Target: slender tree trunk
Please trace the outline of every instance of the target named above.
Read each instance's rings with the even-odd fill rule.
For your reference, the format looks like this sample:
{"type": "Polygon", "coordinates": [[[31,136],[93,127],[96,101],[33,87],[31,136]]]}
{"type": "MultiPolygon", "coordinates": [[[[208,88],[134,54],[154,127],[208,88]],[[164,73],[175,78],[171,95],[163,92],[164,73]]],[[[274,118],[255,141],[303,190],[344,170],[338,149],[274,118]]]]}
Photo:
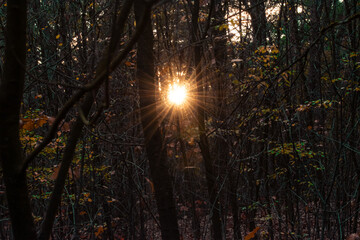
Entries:
{"type": "Polygon", "coordinates": [[[204,85],[202,76],[201,55],[201,45],[199,42],[198,44],[200,33],[198,25],[199,11],[199,0],[195,0],[192,6],[192,41],[194,45],[194,63],[196,70],[196,92],[198,104],[197,107],[197,119],[199,131],[199,147],[200,147],[204,162],[206,174],[206,178],[209,197],[211,210],[212,230],[213,238],[217,240],[223,240],[223,233],[222,228],[220,203],[219,194],[217,190],[216,183],[216,177],[215,172],[213,167],[214,161],[211,155],[210,150],[208,138],[206,134],[205,123],[205,110],[204,85]]]}
{"type": "Polygon", "coordinates": [[[267,23],[265,11],[265,4],[263,0],[245,0],[245,2],[250,1],[250,8],[249,13],[251,17],[251,22],[252,26],[255,45],[255,47],[262,46],[260,45],[265,45],[267,41],[266,37],[268,36],[267,31],[266,23],[267,25],[267,23]]]}
{"type": "MultiPolygon", "coordinates": [[[[226,30],[225,28],[221,30],[215,29],[213,33],[214,43],[214,53],[216,65],[216,96],[217,118],[218,119],[217,128],[222,127],[226,128],[225,122],[227,115],[227,98],[226,100],[227,93],[226,89],[228,89],[230,84],[227,80],[227,73],[226,69],[227,57],[227,41],[226,30]]],[[[233,229],[234,239],[241,239],[240,223],[239,220],[238,209],[237,186],[232,169],[229,165],[229,155],[228,136],[218,136],[215,141],[217,162],[220,167],[219,174],[224,174],[224,176],[228,176],[229,180],[227,183],[228,189],[228,197],[232,212],[233,220],[233,229]],[[220,170],[229,171],[225,173],[220,170]]],[[[214,25],[220,25],[225,22],[226,5],[219,0],[215,0],[214,25]]]]}
{"type": "MultiPolygon", "coordinates": [[[[67,142],[62,161],[60,169],[56,180],[54,189],[52,193],[51,197],[42,226],[41,231],[39,238],[41,240],[45,240],[49,239],[52,231],[53,224],[61,202],[61,197],[67,176],[70,165],[74,155],[75,148],[82,131],[84,124],[81,118],[79,116],[71,131],[69,138],[67,142]]],[[[94,100],[92,93],[88,93],[85,101],[82,105],[82,110],[86,117],[90,111],[92,105],[94,100]]]]}
{"type": "MultiPolygon", "coordinates": [[[[320,86],[321,70],[320,71],[321,63],[321,44],[319,43],[314,46],[314,47],[310,53],[309,60],[310,58],[309,65],[309,74],[307,86],[308,91],[308,95],[310,98],[310,100],[315,100],[319,98],[320,89],[319,84],[320,86]]],[[[319,5],[316,0],[311,7],[311,13],[310,18],[312,25],[310,41],[314,42],[318,37],[320,33],[320,20],[322,5],[319,5]]]]}
{"type": "Polygon", "coordinates": [[[26,0],[15,0],[7,2],[7,21],[5,37],[6,41],[4,73],[4,78],[1,80],[0,91],[0,160],[2,165],[4,181],[6,186],[6,193],[13,233],[16,240],[27,240],[36,239],[36,233],[32,215],[25,171],[21,171],[24,160],[19,135],[19,130],[20,108],[21,104],[25,73],[26,61],[26,30],[27,16],[26,11],[27,5],[26,0]]]}
{"type": "Polygon", "coordinates": [[[190,164],[189,160],[186,155],[186,148],[184,140],[183,141],[181,131],[180,116],[181,114],[176,113],[175,119],[177,131],[176,130],[177,137],[177,141],[180,145],[180,151],[183,159],[184,169],[184,173],[185,187],[189,193],[185,193],[185,199],[189,200],[191,204],[192,222],[192,228],[194,236],[194,240],[195,238],[197,240],[201,238],[200,227],[200,222],[199,217],[196,211],[196,190],[195,181],[196,177],[194,172],[192,168],[187,168],[191,165],[190,164]]]}
{"type": "Polygon", "coordinates": [[[180,238],[177,221],[175,202],[173,194],[172,181],[169,171],[166,148],[162,134],[159,127],[158,118],[156,108],[155,86],[154,79],[155,75],[153,49],[153,36],[150,13],[150,9],[148,9],[144,0],[136,0],[134,5],[136,21],[140,23],[142,16],[146,23],[144,31],[140,37],[138,43],[136,78],[139,82],[140,108],[141,120],[145,139],[145,143],[150,169],[155,191],[155,196],[160,220],[162,239],[167,240],[175,240],[180,238]]]}

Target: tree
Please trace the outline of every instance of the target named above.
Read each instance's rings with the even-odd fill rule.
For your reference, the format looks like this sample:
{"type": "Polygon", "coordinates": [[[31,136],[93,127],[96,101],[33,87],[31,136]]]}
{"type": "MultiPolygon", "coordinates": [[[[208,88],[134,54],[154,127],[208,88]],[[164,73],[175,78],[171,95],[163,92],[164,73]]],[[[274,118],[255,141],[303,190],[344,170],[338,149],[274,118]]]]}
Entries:
{"type": "Polygon", "coordinates": [[[36,233],[31,210],[26,177],[26,172],[22,170],[24,159],[22,155],[21,144],[19,138],[19,130],[20,108],[22,97],[22,92],[24,85],[26,46],[26,32],[27,14],[26,1],[12,1],[8,3],[7,13],[6,38],[6,48],[4,70],[4,75],[1,81],[0,92],[0,121],[1,127],[0,131],[1,145],[0,158],[4,174],[4,179],[6,186],[6,191],[14,235],[16,239],[36,239],[36,233]]]}
{"type": "MultiPolygon", "coordinates": [[[[190,2],[192,14],[191,18],[192,28],[192,41],[194,52],[193,59],[194,57],[195,78],[197,102],[196,111],[196,119],[199,131],[199,145],[203,158],[205,169],[205,173],[208,193],[211,206],[211,214],[213,239],[223,239],[223,234],[221,218],[221,208],[219,194],[216,184],[216,179],[217,177],[214,170],[214,160],[211,154],[208,138],[206,134],[205,121],[206,116],[205,115],[205,95],[206,97],[205,88],[206,84],[203,77],[201,40],[202,35],[198,25],[200,7],[200,3],[198,0],[191,4],[190,2]]],[[[206,36],[206,32],[203,34],[206,36]]]]}
{"type": "Polygon", "coordinates": [[[357,0],[331,1],[266,1],[254,0],[166,1],[128,0],[106,1],[97,0],[31,1],[0,1],[0,27],[0,46],[0,239],[7,239],[110,239],[267,239],[341,239],[356,235],[360,205],[359,135],[360,53],[359,31],[360,7],[357,0]],[[183,105],[172,105],[169,100],[180,96],[168,91],[176,84],[187,89],[187,99],[183,105]]]}
{"type": "Polygon", "coordinates": [[[0,135],[4,141],[3,146],[0,151],[7,196],[14,235],[16,239],[37,239],[27,188],[26,177],[26,171],[29,164],[34,158],[52,139],[60,122],[65,116],[71,107],[80,100],[84,94],[86,98],[82,104],[78,117],[70,134],[69,139],[64,152],[63,159],[51,198],[42,227],[39,237],[41,239],[49,239],[56,214],[61,201],[61,197],[65,182],[74,153],[77,142],[80,136],[88,114],[94,101],[94,93],[89,91],[94,89],[98,90],[100,86],[114,69],[123,59],[130,50],[140,34],[142,27],[137,32],[129,42],[121,54],[115,57],[112,54],[117,48],[128,14],[132,5],[131,1],[127,1],[124,5],[122,10],[116,19],[110,44],[96,72],[95,80],[72,96],[72,97],[62,109],[55,120],[47,138],[25,159],[23,157],[21,153],[21,145],[19,139],[19,131],[20,107],[24,82],[26,46],[26,1],[13,1],[8,7],[7,19],[6,44],[6,58],[4,70],[4,78],[1,82],[0,92],[2,97],[0,101],[0,110],[4,128],[0,135]]]}
{"type": "Polygon", "coordinates": [[[146,150],[149,161],[150,170],[154,186],[155,194],[160,221],[160,226],[162,235],[162,239],[180,239],[177,221],[175,202],[173,195],[172,183],[167,160],[166,149],[158,121],[158,117],[156,108],[157,104],[155,90],[156,85],[154,80],[155,76],[154,68],[153,45],[153,37],[150,14],[151,12],[147,3],[142,0],[136,0],[134,5],[137,23],[143,21],[146,23],[144,31],[138,42],[137,57],[137,62],[136,77],[139,82],[140,108],[141,116],[141,121],[144,133],[146,150]]]}

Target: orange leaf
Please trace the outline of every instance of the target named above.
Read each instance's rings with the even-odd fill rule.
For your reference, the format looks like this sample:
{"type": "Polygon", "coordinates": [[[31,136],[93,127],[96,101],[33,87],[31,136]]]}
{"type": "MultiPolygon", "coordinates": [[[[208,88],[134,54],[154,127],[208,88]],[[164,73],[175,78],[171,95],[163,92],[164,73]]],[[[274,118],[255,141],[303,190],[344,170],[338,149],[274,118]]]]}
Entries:
{"type": "Polygon", "coordinates": [[[133,65],[134,64],[128,61],[127,62],[126,60],[125,65],[129,67],[133,65]]]}
{"type": "Polygon", "coordinates": [[[63,122],[65,123],[61,126],[61,130],[64,132],[69,132],[70,130],[70,124],[67,122],[63,122]]]}
{"type": "Polygon", "coordinates": [[[46,116],[43,116],[39,117],[39,118],[37,122],[38,126],[40,127],[44,125],[44,124],[48,122],[48,117],[46,116]]]}
{"type": "Polygon", "coordinates": [[[104,227],[103,226],[99,226],[97,229],[96,233],[95,231],[95,236],[98,237],[100,237],[98,236],[104,232],[104,227]]]}
{"type": "Polygon", "coordinates": [[[86,211],[82,211],[78,214],[80,215],[84,215],[88,213],[86,211]]]}
{"type": "Polygon", "coordinates": [[[35,121],[31,119],[25,118],[27,119],[23,118],[22,121],[23,125],[22,123],[22,128],[29,131],[32,131],[35,127],[34,128],[35,121]]]}
{"type": "Polygon", "coordinates": [[[53,170],[54,171],[52,175],[50,177],[51,180],[56,180],[57,177],[60,169],[60,165],[56,166],[55,166],[53,170]]]}
{"type": "MultiPolygon", "coordinates": [[[[72,171],[72,169],[68,169],[69,178],[75,180],[79,179],[80,175],[80,166],[76,166],[72,171]]],[[[55,165],[53,169],[53,173],[50,177],[51,180],[56,180],[56,179],[58,176],[61,165],[60,163],[59,165],[55,165]]]]}
{"type": "Polygon", "coordinates": [[[254,238],[255,236],[255,235],[260,228],[261,227],[256,227],[256,228],[245,236],[244,240],[249,240],[254,238]]]}
{"type": "Polygon", "coordinates": [[[31,131],[37,128],[41,127],[46,123],[48,122],[48,117],[46,116],[40,116],[40,117],[32,119],[28,118],[22,118],[20,122],[20,127],[21,127],[26,130],[31,131]]]}

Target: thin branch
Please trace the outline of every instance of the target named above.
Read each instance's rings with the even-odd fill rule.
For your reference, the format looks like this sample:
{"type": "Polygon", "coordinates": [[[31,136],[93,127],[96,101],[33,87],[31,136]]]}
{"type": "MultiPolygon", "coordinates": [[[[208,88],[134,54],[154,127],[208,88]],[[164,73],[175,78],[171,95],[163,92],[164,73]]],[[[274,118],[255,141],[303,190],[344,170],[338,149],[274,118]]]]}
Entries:
{"type": "MultiPolygon", "coordinates": [[[[99,66],[99,72],[93,81],[87,84],[70,98],[61,109],[58,114],[53,123],[47,135],[41,143],[28,155],[22,168],[22,171],[25,171],[30,162],[49,144],[56,135],[58,127],[62,121],[66,116],[68,112],[86,93],[99,87],[106,79],[107,73],[108,71],[106,67],[100,63],[99,66]]],[[[141,20],[140,26],[136,31],[132,37],[121,52],[117,55],[111,63],[109,68],[109,72],[112,72],[122,61],[130,51],[140,35],[144,25],[141,20]]],[[[121,25],[125,24],[126,19],[120,17],[117,24],[121,25]]],[[[122,32],[119,31],[119,36],[122,32]]],[[[104,59],[107,60],[107,58],[104,59]]]]}
{"type": "Polygon", "coordinates": [[[302,55],[295,60],[288,66],[278,73],[274,78],[278,78],[281,74],[287,71],[291,68],[297,63],[305,57],[306,57],[309,52],[321,39],[328,30],[335,27],[339,25],[346,24],[358,18],[360,18],[360,12],[359,12],[342,21],[334,22],[325,27],[321,29],[319,36],[311,44],[305,51],[302,55]]]}

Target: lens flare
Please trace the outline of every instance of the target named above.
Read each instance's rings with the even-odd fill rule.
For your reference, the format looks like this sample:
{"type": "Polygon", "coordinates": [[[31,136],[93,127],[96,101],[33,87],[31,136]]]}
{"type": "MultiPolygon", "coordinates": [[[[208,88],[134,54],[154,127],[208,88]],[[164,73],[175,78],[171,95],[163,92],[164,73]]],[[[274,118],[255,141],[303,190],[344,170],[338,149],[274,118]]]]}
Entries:
{"type": "Polygon", "coordinates": [[[184,104],[186,100],[187,96],[187,92],[186,87],[182,85],[175,84],[169,86],[168,97],[169,102],[178,106],[184,104]]]}

